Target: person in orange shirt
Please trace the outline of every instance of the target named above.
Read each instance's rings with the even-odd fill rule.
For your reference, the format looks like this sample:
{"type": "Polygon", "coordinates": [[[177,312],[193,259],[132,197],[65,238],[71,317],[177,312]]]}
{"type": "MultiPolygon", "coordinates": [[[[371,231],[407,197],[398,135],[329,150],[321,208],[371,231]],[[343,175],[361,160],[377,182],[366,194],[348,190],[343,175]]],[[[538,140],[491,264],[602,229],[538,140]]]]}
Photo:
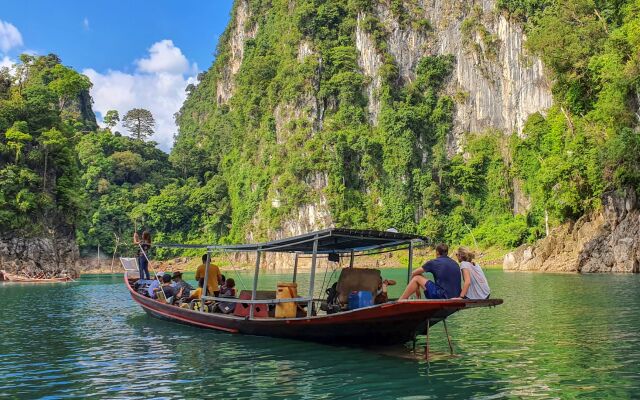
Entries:
{"type": "MultiPolygon", "coordinates": [[[[207,290],[207,295],[210,296],[215,292],[219,291],[219,285],[222,284],[222,276],[218,266],[214,264],[210,263],[208,271],[207,290]]],[[[195,280],[205,279],[205,267],[207,259],[207,254],[202,255],[202,264],[197,268],[195,276],[195,280]]]]}

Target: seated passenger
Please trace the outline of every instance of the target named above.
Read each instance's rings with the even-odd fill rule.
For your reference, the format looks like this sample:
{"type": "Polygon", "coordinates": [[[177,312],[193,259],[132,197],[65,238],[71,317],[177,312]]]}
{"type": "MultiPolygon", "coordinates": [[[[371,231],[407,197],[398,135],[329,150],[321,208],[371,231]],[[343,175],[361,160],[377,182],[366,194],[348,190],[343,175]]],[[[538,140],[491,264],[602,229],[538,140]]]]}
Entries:
{"type": "Polygon", "coordinates": [[[490,289],[486,278],[480,266],[473,262],[475,254],[467,248],[461,247],[457,251],[456,255],[460,263],[464,284],[460,293],[459,297],[465,299],[488,299],[490,295],[490,289]]]}
{"type": "Polygon", "coordinates": [[[155,294],[155,290],[159,288],[161,284],[160,281],[161,281],[164,274],[163,272],[158,272],[157,274],[156,272],[156,277],[147,289],[147,293],[149,297],[154,298],[156,298],[155,294]]]}
{"type": "Polygon", "coordinates": [[[414,294],[419,299],[423,290],[427,299],[448,299],[453,298],[459,295],[461,291],[461,275],[460,268],[456,262],[447,256],[448,252],[448,245],[441,243],[436,246],[436,258],[427,262],[422,266],[412,272],[412,278],[404,292],[398,300],[407,299],[414,294]],[[422,274],[431,272],[434,277],[435,282],[427,279],[422,274]]]}
{"type": "Polygon", "coordinates": [[[381,276],[376,296],[374,300],[374,304],[380,304],[384,303],[388,301],[388,295],[387,290],[388,286],[391,286],[396,284],[396,280],[382,280],[381,276]]]}
{"type": "Polygon", "coordinates": [[[172,276],[173,283],[172,285],[178,294],[179,291],[182,295],[178,297],[189,297],[190,291],[194,289],[190,284],[182,279],[182,273],[179,271],[175,271],[172,276]]]}
{"type": "Polygon", "coordinates": [[[200,300],[202,295],[202,292],[204,284],[204,278],[200,278],[198,282],[198,288],[191,291],[189,295],[190,296],[184,296],[182,297],[183,301],[181,305],[182,308],[192,308],[191,306],[191,302],[195,300],[200,300]]]}
{"type": "MultiPolygon", "coordinates": [[[[220,289],[220,293],[219,297],[235,298],[236,293],[235,288],[235,282],[233,278],[228,278],[225,283],[220,289]]],[[[234,311],[237,303],[229,302],[220,302],[217,304],[217,308],[223,313],[228,314],[234,311]]]]}
{"type": "Polygon", "coordinates": [[[225,283],[221,286],[220,291],[220,297],[226,296],[227,297],[235,297],[236,293],[235,288],[235,283],[234,279],[230,278],[226,279],[225,283]]]}
{"type": "Polygon", "coordinates": [[[177,292],[171,284],[171,274],[165,273],[162,277],[162,283],[161,287],[155,289],[156,296],[159,291],[163,292],[167,302],[172,303],[173,299],[177,292]]]}

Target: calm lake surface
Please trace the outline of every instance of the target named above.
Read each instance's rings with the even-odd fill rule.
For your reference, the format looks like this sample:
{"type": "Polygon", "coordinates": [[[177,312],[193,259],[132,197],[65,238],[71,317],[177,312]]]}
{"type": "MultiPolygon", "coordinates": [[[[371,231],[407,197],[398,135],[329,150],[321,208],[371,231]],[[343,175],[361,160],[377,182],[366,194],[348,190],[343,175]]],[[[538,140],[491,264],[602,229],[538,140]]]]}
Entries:
{"type": "MultiPolygon", "coordinates": [[[[449,358],[442,323],[432,327],[431,350],[435,354],[430,362],[412,355],[408,347],[389,352],[343,348],[286,340],[219,333],[156,320],[146,315],[130,298],[120,276],[85,276],[74,284],[0,285],[0,398],[59,398],[87,396],[99,398],[196,398],[200,397],[269,399],[273,398],[380,399],[479,398],[640,398],[640,275],[560,275],[509,273],[490,269],[487,273],[493,296],[506,302],[497,308],[461,311],[450,318],[448,324],[457,356],[449,358]]],[[[398,296],[406,277],[405,270],[384,270],[382,275],[400,281],[390,294],[398,296]]],[[[263,274],[260,286],[273,289],[283,275],[263,274]]],[[[251,281],[245,274],[244,285],[249,286],[251,281]]],[[[230,277],[238,278],[234,272],[224,272],[230,277]]]]}

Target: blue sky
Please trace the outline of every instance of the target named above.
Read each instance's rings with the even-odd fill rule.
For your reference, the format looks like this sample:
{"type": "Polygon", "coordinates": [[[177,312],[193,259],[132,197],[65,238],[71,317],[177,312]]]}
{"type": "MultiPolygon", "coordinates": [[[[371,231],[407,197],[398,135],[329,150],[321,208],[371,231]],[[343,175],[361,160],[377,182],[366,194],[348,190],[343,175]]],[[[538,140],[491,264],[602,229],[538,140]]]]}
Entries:
{"type": "Polygon", "coordinates": [[[184,87],[193,81],[198,72],[208,69],[213,60],[217,41],[228,23],[233,0],[187,1],[156,0],[152,1],[119,0],[99,1],[2,0],[0,11],[0,60],[5,66],[23,52],[34,52],[38,54],[57,53],[64,63],[88,75],[93,81],[94,109],[100,114],[111,108],[117,109],[122,114],[135,105],[151,109],[158,123],[154,138],[165,150],[169,150],[175,127],[171,119],[184,99],[184,87]]]}

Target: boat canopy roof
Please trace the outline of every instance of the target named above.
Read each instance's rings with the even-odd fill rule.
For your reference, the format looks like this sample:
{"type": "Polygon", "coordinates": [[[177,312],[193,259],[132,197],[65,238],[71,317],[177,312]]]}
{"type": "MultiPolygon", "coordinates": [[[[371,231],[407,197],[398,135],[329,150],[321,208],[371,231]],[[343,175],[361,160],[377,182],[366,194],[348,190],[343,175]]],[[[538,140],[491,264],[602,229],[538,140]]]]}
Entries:
{"type": "Polygon", "coordinates": [[[317,254],[324,254],[357,252],[397,247],[406,247],[413,241],[425,242],[429,239],[423,236],[387,231],[364,230],[337,228],[331,228],[292,237],[254,244],[224,245],[208,246],[209,249],[214,250],[249,252],[254,251],[279,252],[294,252],[306,254],[312,254],[314,249],[314,242],[317,238],[317,254]]]}

